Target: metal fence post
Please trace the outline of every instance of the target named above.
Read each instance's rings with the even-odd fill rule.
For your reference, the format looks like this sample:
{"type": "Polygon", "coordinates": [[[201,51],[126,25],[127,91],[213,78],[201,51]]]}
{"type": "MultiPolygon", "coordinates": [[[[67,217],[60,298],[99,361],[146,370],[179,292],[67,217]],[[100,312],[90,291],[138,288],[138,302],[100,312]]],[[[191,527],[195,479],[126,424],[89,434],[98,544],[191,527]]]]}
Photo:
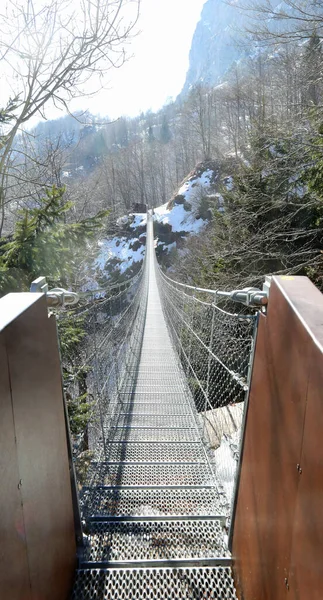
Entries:
{"type": "MultiPolygon", "coordinates": [[[[189,340],[189,345],[187,357],[188,369],[188,374],[190,373],[191,361],[191,357],[192,345],[193,335],[191,331],[189,334],[190,335],[189,340]]],[[[196,303],[195,300],[195,291],[192,297],[193,299],[193,308],[191,313],[191,317],[190,326],[193,331],[194,322],[195,310],[196,303]]]]}
{"type": "Polygon", "coordinates": [[[259,318],[259,311],[254,321],[254,325],[252,337],[252,344],[248,368],[248,386],[245,395],[244,409],[239,451],[239,456],[234,485],[233,499],[231,507],[230,524],[228,543],[230,551],[232,551],[233,535],[234,526],[237,504],[237,499],[241,472],[243,448],[245,437],[246,421],[248,406],[251,380],[254,360],[259,318]]]}
{"type": "Polygon", "coordinates": [[[209,402],[209,385],[210,381],[211,365],[211,354],[213,342],[214,327],[215,313],[214,305],[212,303],[212,313],[211,330],[209,346],[208,351],[208,358],[207,375],[206,390],[205,407],[205,411],[206,409],[206,402],[209,402]]]}
{"type": "Polygon", "coordinates": [[[101,400],[101,391],[99,388],[99,379],[100,381],[99,373],[99,369],[100,369],[98,356],[97,341],[97,330],[96,326],[97,314],[97,309],[96,304],[94,304],[93,319],[93,325],[94,347],[94,386],[97,398],[97,402],[99,410],[99,414],[101,427],[104,455],[106,456],[106,447],[104,425],[104,420],[102,411],[101,400]]]}

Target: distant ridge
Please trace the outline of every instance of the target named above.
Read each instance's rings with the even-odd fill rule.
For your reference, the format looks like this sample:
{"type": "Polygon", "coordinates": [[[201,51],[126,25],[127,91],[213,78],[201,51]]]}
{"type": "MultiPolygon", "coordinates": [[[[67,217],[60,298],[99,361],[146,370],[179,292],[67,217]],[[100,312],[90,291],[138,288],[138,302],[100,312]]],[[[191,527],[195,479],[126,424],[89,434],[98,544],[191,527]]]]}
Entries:
{"type": "Polygon", "coordinates": [[[200,21],[198,22],[193,36],[189,59],[189,67],[184,85],[180,95],[182,97],[186,96],[194,85],[200,83],[206,85],[214,86],[222,80],[223,76],[231,66],[233,62],[241,58],[242,54],[241,48],[237,42],[239,37],[238,30],[238,26],[244,18],[244,15],[238,7],[238,2],[229,3],[223,0],[206,0],[202,10],[200,21]]]}

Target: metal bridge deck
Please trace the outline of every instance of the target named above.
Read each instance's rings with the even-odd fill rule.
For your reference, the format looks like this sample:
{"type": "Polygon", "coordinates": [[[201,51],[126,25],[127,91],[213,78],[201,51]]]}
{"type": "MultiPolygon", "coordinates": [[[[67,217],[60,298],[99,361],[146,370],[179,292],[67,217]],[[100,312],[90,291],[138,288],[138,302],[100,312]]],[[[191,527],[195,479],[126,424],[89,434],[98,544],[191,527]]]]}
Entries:
{"type": "Polygon", "coordinates": [[[221,495],[218,491],[208,454],[208,450],[201,438],[193,401],[167,329],[157,286],[154,257],[152,223],[148,222],[146,270],[150,273],[147,310],[139,366],[128,375],[115,406],[111,405],[109,409],[115,416],[107,421],[105,453],[100,449],[88,472],[88,485],[84,487],[81,500],[88,542],[76,578],[73,594],[73,600],[112,599],[186,599],[217,598],[234,600],[236,596],[231,574],[230,557],[225,541],[224,520],[221,516],[221,495]]]}

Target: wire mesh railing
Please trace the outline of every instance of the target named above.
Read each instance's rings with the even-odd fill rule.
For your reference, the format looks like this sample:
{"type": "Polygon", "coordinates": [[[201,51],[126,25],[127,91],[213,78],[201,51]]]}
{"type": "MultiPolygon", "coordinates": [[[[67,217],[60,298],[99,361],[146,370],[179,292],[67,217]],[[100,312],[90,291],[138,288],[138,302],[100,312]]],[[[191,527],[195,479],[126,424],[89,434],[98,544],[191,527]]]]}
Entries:
{"type": "MultiPolygon", "coordinates": [[[[57,313],[62,348],[65,391],[69,409],[74,443],[74,456],[80,483],[97,480],[95,473],[90,475],[94,465],[111,458],[111,443],[116,439],[118,415],[135,382],[140,360],[148,293],[148,272],[146,255],[141,271],[131,279],[103,290],[92,291],[82,295],[78,307],[57,313]],[[64,349],[65,338],[68,347],[64,349]]],[[[233,302],[232,298],[240,300],[246,296],[246,291],[228,293],[196,288],[176,282],[161,271],[156,262],[156,273],[159,292],[170,335],[186,376],[187,387],[196,409],[196,418],[205,439],[214,451],[215,478],[222,484],[228,507],[232,504],[238,463],[245,401],[247,396],[257,320],[257,314],[248,307],[233,302]]],[[[148,256],[153,250],[151,240],[151,248],[147,247],[148,256]]],[[[142,426],[144,417],[140,416],[142,426]]],[[[263,297],[256,300],[263,302],[263,297]]]]}
{"type": "Polygon", "coordinates": [[[73,441],[73,451],[80,483],[82,483],[83,460],[104,457],[108,429],[119,401],[119,394],[124,382],[136,368],[139,360],[147,300],[147,276],[144,259],[143,265],[137,275],[128,280],[110,287],[81,294],[81,300],[76,308],[59,311],[57,315],[62,357],[63,378],[73,441]]]}
{"type": "Polygon", "coordinates": [[[243,423],[245,401],[248,391],[257,320],[257,314],[252,314],[250,308],[240,305],[237,313],[235,304],[221,292],[218,296],[215,291],[186,286],[171,279],[158,266],[157,271],[158,286],[169,331],[186,375],[203,430],[204,436],[214,451],[215,472],[222,483],[229,503],[233,502],[234,487],[238,464],[243,423]]]}

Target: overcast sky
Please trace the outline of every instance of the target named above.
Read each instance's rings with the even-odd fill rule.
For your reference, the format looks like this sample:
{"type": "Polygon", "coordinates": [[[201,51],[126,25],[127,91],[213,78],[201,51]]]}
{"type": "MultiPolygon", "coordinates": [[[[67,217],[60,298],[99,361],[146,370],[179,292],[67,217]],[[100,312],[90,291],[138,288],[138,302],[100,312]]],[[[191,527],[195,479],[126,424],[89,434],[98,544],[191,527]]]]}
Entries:
{"type": "Polygon", "coordinates": [[[71,110],[88,108],[94,114],[109,115],[112,119],[122,115],[134,116],[149,109],[156,110],[162,106],[169,97],[176,97],[183,86],[188,65],[189,52],[193,34],[205,0],[142,0],[141,13],[138,26],[141,31],[131,44],[130,49],[135,56],[119,70],[109,74],[110,84],[110,89],[100,91],[95,98],[74,100],[71,106],[71,110]]]}

